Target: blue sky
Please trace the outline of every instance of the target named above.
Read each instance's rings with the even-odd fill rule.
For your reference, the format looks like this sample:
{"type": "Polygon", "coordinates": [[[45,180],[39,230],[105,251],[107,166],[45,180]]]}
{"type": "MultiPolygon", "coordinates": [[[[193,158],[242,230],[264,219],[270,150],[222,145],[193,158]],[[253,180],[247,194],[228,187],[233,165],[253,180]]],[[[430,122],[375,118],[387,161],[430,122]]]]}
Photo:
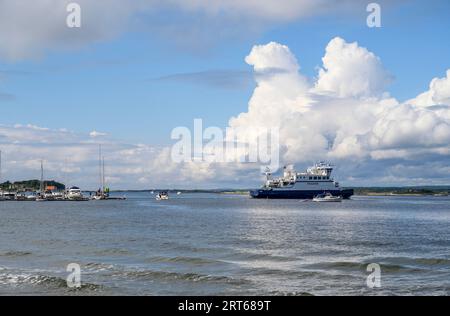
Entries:
{"type": "MultiPolygon", "coordinates": [[[[129,16],[117,18],[116,29],[87,38],[75,35],[77,45],[65,45],[75,40],[70,37],[78,30],[67,31],[53,38],[46,29],[40,33],[37,43],[26,43],[21,47],[27,52],[11,53],[9,49],[11,35],[26,41],[28,31],[18,24],[15,34],[0,33],[1,46],[0,53],[0,89],[1,125],[9,126],[29,124],[56,130],[63,128],[85,135],[94,130],[105,133],[111,138],[124,143],[143,143],[155,146],[171,145],[170,132],[175,126],[192,126],[193,118],[202,118],[206,125],[226,127],[230,118],[246,111],[256,85],[253,79],[253,68],[244,61],[254,45],[265,44],[273,41],[288,46],[300,65],[301,73],[312,80],[317,76],[327,44],[337,36],[348,42],[356,42],[379,57],[384,67],[395,79],[385,90],[402,103],[428,90],[431,79],[444,77],[450,66],[449,16],[450,8],[449,1],[429,1],[398,1],[382,3],[382,28],[367,28],[365,1],[348,2],[354,6],[347,11],[332,5],[331,12],[324,13],[314,9],[307,15],[270,17],[266,12],[254,15],[238,14],[225,9],[211,12],[198,9],[182,10],[175,7],[156,8],[150,12],[133,9],[129,16]]],[[[12,11],[8,14],[22,14],[11,2],[2,9],[12,11]]],[[[83,32],[92,32],[88,14],[83,32]]]]}

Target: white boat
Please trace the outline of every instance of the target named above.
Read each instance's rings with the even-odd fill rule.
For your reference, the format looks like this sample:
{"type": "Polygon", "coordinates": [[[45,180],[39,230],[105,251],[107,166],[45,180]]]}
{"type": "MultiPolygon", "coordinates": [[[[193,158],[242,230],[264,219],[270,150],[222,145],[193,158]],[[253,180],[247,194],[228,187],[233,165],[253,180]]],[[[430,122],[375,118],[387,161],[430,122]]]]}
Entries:
{"type": "Polygon", "coordinates": [[[44,197],[39,195],[38,195],[35,200],[37,202],[42,202],[47,201],[49,200],[44,197]]]}
{"type": "Polygon", "coordinates": [[[100,183],[100,187],[91,198],[91,200],[126,200],[126,196],[120,197],[115,197],[117,196],[111,197],[110,194],[110,190],[107,186],[106,188],[105,167],[105,160],[103,156],[102,155],[102,148],[100,144],[99,147],[99,171],[100,183]]]}
{"type": "Polygon", "coordinates": [[[80,201],[85,200],[85,199],[80,188],[76,187],[72,187],[68,190],[67,195],[67,199],[73,201],[80,201]]]}
{"type": "Polygon", "coordinates": [[[102,189],[97,190],[94,195],[91,196],[91,199],[94,200],[108,200],[109,198],[109,189],[104,189],[100,188],[102,189]]]}
{"type": "Polygon", "coordinates": [[[26,201],[35,201],[37,197],[36,193],[35,192],[31,192],[29,193],[24,195],[26,201]]]}
{"type": "Polygon", "coordinates": [[[15,199],[15,200],[20,201],[36,201],[37,196],[36,192],[28,191],[24,191],[26,192],[21,192],[16,194],[15,199]]]}
{"type": "Polygon", "coordinates": [[[64,200],[64,193],[62,192],[52,192],[52,199],[58,201],[64,200]]]}
{"type": "Polygon", "coordinates": [[[343,198],[341,197],[343,196],[334,196],[330,193],[328,192],[326,193],[320,194],[313,198],[313,201],[316,202],[341,202],[343,198]]]}
{"type": "Polygon", "coordinates": [[[106,200],[106,196],[102,195],[96,195],[98,194],[94,195],[90,198],[93,200],[97,200],[95,201],[102,200],[106,200]]]}
{"type": "Polygon", "coordinates": [[[168,200],[169,198],[168,193],[166,192],[161,192],[156,195],[156,200],[160,201],[161,200],[168,200]]]}
{"type": "Polygon", "coordinates": [[[3,192],[2,195],[3,200],[6,201],[10,201],[15,200],[16,194],[17,193],[11,192],[3,192]]]}
{"type": "Polygon", "coordinates": [[[49,190],[45,190],[47,191],[44,191],[43,197],[47,200],[53,201],[57,201],[64,200],[64,195],[62,192],[58,192],[49,190]]]}

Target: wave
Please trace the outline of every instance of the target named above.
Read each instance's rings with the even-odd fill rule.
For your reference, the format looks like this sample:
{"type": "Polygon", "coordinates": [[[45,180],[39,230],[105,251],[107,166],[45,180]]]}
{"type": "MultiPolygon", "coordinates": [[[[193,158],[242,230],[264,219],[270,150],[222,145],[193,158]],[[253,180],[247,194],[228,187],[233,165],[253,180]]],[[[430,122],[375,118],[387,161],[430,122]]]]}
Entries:
{"type": "Polygon", "coordinates": [[[67,285],[67,281],[63,278],[55,276],[51,276],[40,274],[14,273],[0,273],[0,284],[4,285],[25,286],[43,286],[47,288],[62,289],[70,292],[77,291],[98,291],[104,288],[103,286],[91,283],[86,283],[82,282],[80,288],[69,288],[67,285]]]}
{"type": "Polygon", "coordinates": [[[27,251],[6,251],[8,252],[0,253],[0,257],[19,257],[32,255],[32,253],[27,251]]]}
{"type": "Polygon", "coordinates": [[[255,253],[241,252],[237,252],[226,257],[233,260],[233,259],[240,260],[240,259],[257,261],[260,260],[265,260],[279,262],[285,262],[298,261],[298,259],[299,258],[274,255],[266,253],[259,253],[261,254],[255,253]]]}
{"type": "Polygon", "coordinates": [[[182,256],[170,257],[157,256],[159,257],[153,257],[146,260],[147,262],[152,263],[182,263],[194,265],[204,265],[219,264],[224,263],[224,262],[217,260],[203,258],[195,257],[186,257],[182,256]]]}
{"type": "Polygon", "coordinates": [[[432,266],[441,266],[450,267],[450,261],[449,259],[439,258],[417,258],[415,259],[411,259],[415,262],[419,264],[427,265],[432,266]]]}
{"type": "Polygon", "coordinates": [[[351,241],[338,243],[339,244],[350,248],[355,247],[364,247],[364,248],[368,247],[370,248],[395,246],[395,242],[387,241],[367,240],[353,240],[355,241],[351,241]]]}
{"type": "Polygon", "coordinates": [[[243,279],[238,279],[225,276],[206,275],[202,274],[192,273],[170,272],[157,270],[123,270],[121,271],[116,271],[111,275],[114,277],[123,277],[129,279],[146,281],[147,280],[183,281],[196,282],[224,283],[228,284],[237,285],[241,285],[248,282],[243,279]]]}
{"type": "Polygon", "coordinates": [[[403,266],[425,269],[446,268],[450,268],[450,259],[444,258],[435,258],[413,257],[388,257],[384,258],[373,259],[376,261],[377,259],[383,266],[383,262],[402,265],[403,266]]]}
{"type": "Polygon", "coordinates": [[[95,252],[96,255],[129,255],[130,253],[130,251],[125,249],[115,248],[111,248],[107,249],[104,249],[96,251],[95,252]]]}
{"type": "Polygon", "coordinates": [[[290,291],[272,291],[267,295],[272,296],[316,296],[313,294],[308,292],[290,291]]]}
{"type": "Polygon", "coordinates": [[[400,264],[382,262],[382,261],[373,260],[369,262],[352,262],[348,261],[326,262],[322,262],[304,265],[303,264],[303,268],[311,269],[330,270],[341,270],[359,272],[366,272],[367,266],[371,263],[379,263],[382,272],[394,273],[399,272],[408,272],[412,273],[416,272],[418,273],[423,272],[423,269],[400,264]]]}
{"type": "Polygon", "coordinates": [[[100,272],[112,270],[114,269],[114,265],[110,264],[98,263],[90,262],[92,263],[88,263],[82,266],[82,271],[96,272],[100,272]]]}
{"type": "Polygon", "coordinates": [[[254,267],[249,267],[245,269],[246,273],[250,276],[258,275],[269,276],[279,277],[298,278],[316,277],[321,275],[323,272],[295,269],[278,269],[274,268],[254,267]]]}
{"type": "Polygon", "coordinates": [[[190,244],[174,242],[175,241],[163,241],[160,246],[164,249],[169,249],[173,250],[190,252],[195,253],[201,253],[218,252],[217,248],[197,247],[190,244]]]}

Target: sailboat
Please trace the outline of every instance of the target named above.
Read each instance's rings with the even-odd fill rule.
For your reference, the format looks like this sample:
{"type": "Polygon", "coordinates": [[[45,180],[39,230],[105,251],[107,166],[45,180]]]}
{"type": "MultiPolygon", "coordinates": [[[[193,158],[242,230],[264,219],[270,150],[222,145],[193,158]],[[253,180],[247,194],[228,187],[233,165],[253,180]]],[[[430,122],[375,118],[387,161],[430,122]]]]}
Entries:
{"type": "Polygon", "coordinates": [[[45,199],[44,186],[44,175],[43,160],[41,160],[41,172],[40,187],[39,192],[36,198],[36,202],[38,202],[47,201],[46,197],[45,199]]]}
{"type": "Polygon", "coordinates": [[[105,171],[104,164],[104,157],[102,157],[102,148],[100,143],[99,148],[99,179],[100,187],[92,198],[94,200],[106,200],[109,196],[109,194],[105,192],[105,180],[104,169],[105,171]]]}
{"type": "Polygon", "coordinates": [[[99,189],[92,198],[94,200],[124,200],[127,198],[125,197],[110,197],[109,192],[110,192],[109,188],[106,187],[105,174],[105,160],[103,155],[102,157],[102,148],[100,144],[99,146],[99,177],[100,187],[99,189]]]}

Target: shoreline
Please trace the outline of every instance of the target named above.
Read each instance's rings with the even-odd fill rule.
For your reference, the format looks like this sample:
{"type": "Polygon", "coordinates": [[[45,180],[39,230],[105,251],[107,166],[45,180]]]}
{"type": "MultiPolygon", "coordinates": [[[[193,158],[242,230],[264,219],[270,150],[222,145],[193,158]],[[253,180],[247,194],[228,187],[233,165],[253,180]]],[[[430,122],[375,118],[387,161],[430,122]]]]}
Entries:
{"type": "MultiPolygon", "coordinates": [[[[450,195],[450,185],[448,186],[428,186],[406,187],[348,187],[348,189],[353,189],[356,196],[408,196],[412,197],[416,196],[425,196],[444,197],[450,195]]],[[[167,191],[171,193],[192,194],[204,193],[211,194],[236,195],[248,195],[252,189],[247,188],[241,189],[223,188],[225,189],[135,189],[129,190],[125,189],[113,190],[109,192],[113,194],[128,193],[149,193],[154,192],[155,193],[162,191],[167,191]]],[[[5,190],[5,188],[0,188],[0,193],[12,193],[27,192],[22,189],[13,189],[5,190]]],[[[96,192],[91,190],[81,190],[84,192],[96,192]]]]}

